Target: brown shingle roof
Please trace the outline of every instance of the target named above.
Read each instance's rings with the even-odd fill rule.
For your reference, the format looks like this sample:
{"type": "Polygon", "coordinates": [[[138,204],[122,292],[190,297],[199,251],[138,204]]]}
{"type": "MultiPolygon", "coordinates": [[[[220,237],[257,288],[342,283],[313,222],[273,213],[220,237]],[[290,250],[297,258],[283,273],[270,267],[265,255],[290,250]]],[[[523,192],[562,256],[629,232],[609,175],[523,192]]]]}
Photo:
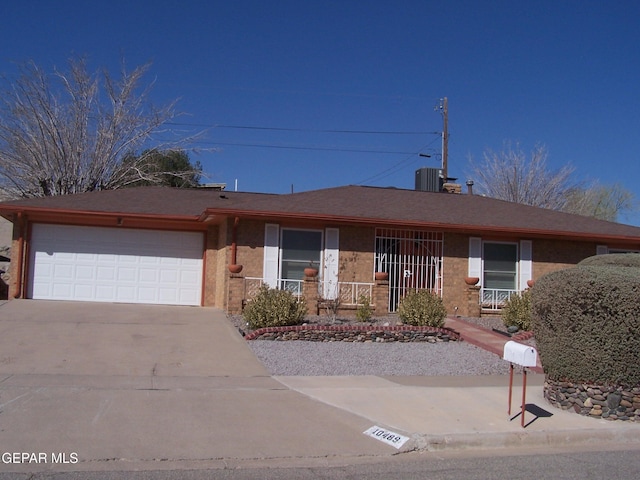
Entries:
{"type": "Polygon", "coordinates": [[[259,216],[273,218],[283,217],[341,222],[417,226],[469,232],[512,232],[521,234],[544,235],[567,237],[621,238],[640,243],[640,228],[606,221],[518,204],[475,195],[436,193],[399,189],[356,186],[344,186],[290,194],[269,194],[216,191],[204,189],[179,189],[164,187],[145,187],[14,201],[0,203],[0,214],[7,216],[19,210],[28,211],[79,213],[93,212],[150,216],[166,216],[196,219],[211,215],[259,216]]]}

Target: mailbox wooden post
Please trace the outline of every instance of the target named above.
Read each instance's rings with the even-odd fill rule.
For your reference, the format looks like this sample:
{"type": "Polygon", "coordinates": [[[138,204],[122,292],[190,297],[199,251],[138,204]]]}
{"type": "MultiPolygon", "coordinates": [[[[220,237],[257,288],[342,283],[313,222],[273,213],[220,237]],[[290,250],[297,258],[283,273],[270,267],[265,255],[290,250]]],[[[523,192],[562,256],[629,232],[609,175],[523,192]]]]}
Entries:
{"type": "Polygon", "coordinates": [[[508,403],[509,401],[508,414],[511,415],[512,393],[513,379],[514,363],[523,367],[523,385],[521,411],[521,425],[524,429],[524,419],[526,408],[526,367],[535,367],[537,364],[537,353],[536,349],[530,346],[522,344],[512,341],[508,341],[504,346],[503,359],[510,362],[509,396],[508,403]]]}

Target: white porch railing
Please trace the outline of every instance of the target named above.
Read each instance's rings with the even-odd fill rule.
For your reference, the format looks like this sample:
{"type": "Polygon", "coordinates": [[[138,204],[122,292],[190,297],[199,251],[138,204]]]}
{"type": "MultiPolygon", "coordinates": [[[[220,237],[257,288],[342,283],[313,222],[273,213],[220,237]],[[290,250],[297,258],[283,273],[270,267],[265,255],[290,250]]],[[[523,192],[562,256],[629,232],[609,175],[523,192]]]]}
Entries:
{"type": "MultiPolygon", "coordinates": [[[[340,305],[347,306],[356,306],[361,304],[360,299],[363,296],[368,298],[371,306],[374,306],[373,291],[374,283],[354,282],[338,282],[338,296],[340,305]]],[[[320,292],[325,291],[322,285],[320,292]]],[[[327,291],[332,291],[329,287],[327,291]]]]}
{"type": "Polygon", "coordinates": [[[491,310],[497,310],[501,308],[512,295],[520,292],[518,290],[508,289],[494,289],[482,288],[480,294],[480,303],[482,307],[491,310]]]}
{"type": "MultiPolygon", "coordinates": [[[[254,277],[245,277],[244,282],[244,296],[243,300],[250,300],[256,296],[260,288],[265,282],[264,278],[254,277]]],[[[302,296],[302,288],[303,280],[283,279],[277,279],[277,287],[282,290],[286,290],[297,296],[302,296]]]]}
{"type": "MultiPolygon", "coordinates": [[[[373,291],[374,283],[352,282],[338,282],[338,296],[340,300],[340,305],[347,306],[355,306],[360,305],[359,300],[361,296],[369,297],[370,306],[374,306],[373,291]]],[[[265,282],[264,278],[254,277],[245,277],[244,282],[244,291],[243,300],[248,301],[256,296],[260,288],[265,282]]],[[[290,291],[294,296],[302,296],[302,291],[303,280],[283,279],[278,279],[277,284],[279,289],[290,291]]],[[[323,282],[318,282],[318,296],[323,297],[324,286],[323,282]]]]}

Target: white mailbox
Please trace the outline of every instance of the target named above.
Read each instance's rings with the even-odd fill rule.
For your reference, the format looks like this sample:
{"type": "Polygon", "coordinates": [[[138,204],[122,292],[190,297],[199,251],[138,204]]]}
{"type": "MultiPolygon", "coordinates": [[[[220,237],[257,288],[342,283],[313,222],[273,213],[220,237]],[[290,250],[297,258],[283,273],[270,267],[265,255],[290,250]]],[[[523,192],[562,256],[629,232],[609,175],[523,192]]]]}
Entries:
{"type": "Polygon", "coordinates": [[[512,363],[525,367],[535,367],[537,364],[537,353],[536,349],[530,346],[512,341],[508,341],[504,346],[503,359],[512,363]]]}

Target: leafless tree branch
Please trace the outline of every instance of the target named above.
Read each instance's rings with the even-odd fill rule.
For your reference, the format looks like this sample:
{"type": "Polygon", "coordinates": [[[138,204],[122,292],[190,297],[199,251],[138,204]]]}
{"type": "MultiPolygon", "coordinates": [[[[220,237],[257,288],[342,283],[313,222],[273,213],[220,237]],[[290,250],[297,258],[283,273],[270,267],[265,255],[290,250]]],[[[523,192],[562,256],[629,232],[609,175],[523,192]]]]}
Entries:
{"type": "MultiPolygon", "coordinates": [[[[175,101],[159,108],[154,107],[148,100],[152,85],[142,86],[143,77],[149,70],[149,64],[138,67],[129,72],[123,67],[119,77],[114,79],[106,70],[100,74],[89,74],[85,59],[71,59],[68,72],[54,71],[53,75],[48,75],[33,62],[22,65],[18,79],[13,84],[6,81],[0,97],[0,189],[9,196],[28,197],[66,194],[105,189],[115,189],[140,181],[159,183],[159,177],[143,154],[135,158],[135,153],[152,143],[155,150],[179,150],[194,138],[181,138],[172,142],[159,142],[155,137],[166,123],[177,115],[175,101]],[[123,159],[136,158],[136,162],[129,162],[123,169],[123,159]]],[[[177,175],[188,175],[185,171],[177,175]]]]}

